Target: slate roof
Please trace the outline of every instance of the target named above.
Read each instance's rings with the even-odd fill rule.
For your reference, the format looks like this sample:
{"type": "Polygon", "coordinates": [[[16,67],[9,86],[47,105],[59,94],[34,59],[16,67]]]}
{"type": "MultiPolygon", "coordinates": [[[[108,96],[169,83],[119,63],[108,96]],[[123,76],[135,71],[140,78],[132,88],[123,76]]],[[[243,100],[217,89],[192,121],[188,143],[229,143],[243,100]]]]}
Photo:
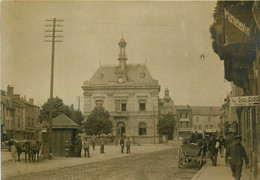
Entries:
{"type": "MultiPolygon", "coordinates": [[[[217,106],[189,106],[191,110],[193,115],[220,115],[221,111],[221,107],[217,106]]],[[[176,109],[179,110],[188,110],[188,106],[186,105],[176,105],[176,109]]]]}
{"type": "Polygon", "coordinates": [[[192,114],[195,115],[205,115],[209,114],[214,115],[220,115],[221,109],[221,107],[215,106],[192,106],[192,114]]]}
{"type": "Polygon", "coordinates": [[[54,118],[53,117],[52,125],[54,129],[64,128],[65,129],[75,129],[80,128],[80,125],[79,125],[64,114],[60,114],[60,115],[54,118]]]}
{"type": "MultiPolygon", "coordinates": [[[[154,84],[158,85],[158,81],[152,78],[152,77],[146,65],[137,64],[131,65],[133,64],[127,64],[126,66],[127,82],[121,84],[123,85],[127,84],[132,85],[130,84],[134,85],[143,84],[141,85],[150,84],[154,84]]],[[[85,81],[83,85],[106,85],[117,84],[121,85],[118,83],[118,79],[119,75],[118,74],[118,70],[119,66],[114,65],[116,66],[100,66],[94,74],[89,81],[85,81]]]]}

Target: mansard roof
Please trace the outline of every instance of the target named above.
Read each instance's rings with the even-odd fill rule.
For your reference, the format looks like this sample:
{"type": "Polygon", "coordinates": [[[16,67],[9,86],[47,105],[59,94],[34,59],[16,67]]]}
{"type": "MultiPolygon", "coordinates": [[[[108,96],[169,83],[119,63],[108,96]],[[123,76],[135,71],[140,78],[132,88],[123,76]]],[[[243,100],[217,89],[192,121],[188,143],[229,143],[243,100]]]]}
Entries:
{"type": "Polygon", "coordinates": [[[111,85],[144,85],[149,84],[158,85],[158,80],[153,79],[146,65],[136,64],[127,64],[126,67],[126,71],[127,81],[123,83],[118,83],[118,77],[120,76],[119,67],[117,66],[100,66],[94,74],[89,81],[84,81],[84,86],[106,85],[110,86],[111,85]]]}

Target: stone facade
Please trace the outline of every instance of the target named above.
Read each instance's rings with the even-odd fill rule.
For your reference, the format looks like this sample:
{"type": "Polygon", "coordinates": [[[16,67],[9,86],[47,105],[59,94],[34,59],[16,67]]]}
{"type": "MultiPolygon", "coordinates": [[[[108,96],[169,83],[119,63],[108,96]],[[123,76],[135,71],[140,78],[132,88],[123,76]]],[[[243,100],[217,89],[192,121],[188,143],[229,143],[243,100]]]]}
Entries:
{"type": "Polygon", "coordinates": [[[114,122],[113,135],[122,135],[139,137],[140,136],[157,136],[156,127],[158,119],[158,98],[160,87],[157,80],[153,79],[146,65],[134,64],[126,64],[127,56],[126,58],[125,48],[127,44],[123,38],[122,38],[118,44],[120,48],[120,53],[118,58],[119,62],[119,66],[100,66],[89,81],[85,81],[82,87],[84,91],[84,116],[87,117],[96,106],[103,106],[110,113],[112,121],[114,122]]]}
{"type": "Polygon", "coordinates": [[[13,91],[13,87],[8,86],[6,91],[1,90],[1,124],[2,132],[1,130],[2,136],[1,141],[7,140],[12,138],[21,139],[38,139],[38,137],[40,133],[40,128],[38,116],[39,116],[40,108],[37,106],[33,104],[33,99],[29,99],[29,101],[26,100],[26,97],[22,98],[21,98],[19,94],[14,94],[13,91]]]}

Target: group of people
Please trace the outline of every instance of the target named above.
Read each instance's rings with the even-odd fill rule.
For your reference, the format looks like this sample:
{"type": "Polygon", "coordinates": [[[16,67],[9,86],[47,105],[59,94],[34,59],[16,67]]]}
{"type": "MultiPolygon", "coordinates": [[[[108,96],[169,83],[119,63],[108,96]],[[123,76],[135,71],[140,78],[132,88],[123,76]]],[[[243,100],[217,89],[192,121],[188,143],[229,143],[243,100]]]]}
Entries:
{"type": "Polygon", "coordinates": [[[244,159],[247,169],[249,163],[247,155],[245,150],[242,144],[241,143],[242,138],[241,135],[237,135],[233,136],[231,132],[225,136],[225,140],[222,136],[215,137],[217,135],[213,134],[209,137],[204,138],[203,140],[202,135],[196,133],[191,135],[191,143],[196,143],[201,146],[204,153],[208,152],[208,156],[211,160],[213,166],[217,166],[217,162],[218,152],[219,152],[221,157],[224,158],[224,150],[225,152],[225,160],[226,166],[230,165],[233,176],[236,180],[240,180],[241,174],[242,173],[243,159],[244,159]]]}
{"type": "MultiPolygon", "coordinates": [[[[85,157],[91,158],[90,157],[90,147],[92,144],[93,151],[95,151],[95,148],[97,143],[100,144],[100,154],[104,154],[105,153],[104,148],[106,141],[104,137],[102,136],[101,135],[98,139],[94,133],[91,138],[83,138],[79,135],[76,136],[75,139],[74,145],[75,149],[75,157],[81,157],[82,148],[84,151],[85,157]]],[[[121,152],[122,153],[124,153],[124,147],[126,147],[128,153],[130,154],[130,150],[131,142],[129,138],[130,137],[122,136],[120,140],[121,152]]],[[[69,157],[70,147],[70,145],[68,141],[65,141],[65,153],[66,157],[69,157]]],[[[115,142],[116,140],[116,146],[118,143],[118,137],[116,137],[115,142]]]]}

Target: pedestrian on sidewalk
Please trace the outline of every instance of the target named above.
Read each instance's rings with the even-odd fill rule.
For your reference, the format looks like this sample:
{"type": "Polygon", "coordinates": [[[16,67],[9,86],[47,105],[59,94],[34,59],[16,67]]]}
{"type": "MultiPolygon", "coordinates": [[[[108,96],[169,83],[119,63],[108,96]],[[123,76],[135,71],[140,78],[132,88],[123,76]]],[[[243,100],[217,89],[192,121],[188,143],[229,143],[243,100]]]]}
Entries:
{"type": "Polygon", "coordinates": [[[95,134],[93,134],[91,139],[93,151],[95,151],[96,138],[95,134]]]}
{"type": "Polygon", "coordinates": [[[76,142],[77,150],[77,157],[81,157],[82,143],[81,136],[79,135],[78,134],[76,142]]]}
{"type": "Polygon", "coordinates": [[[105,141],[102,135],[99,141],[100,143],[100,154],[104,154],[104,149],[105,141]]]}
{"type": "Polygon", "coordinates": [[[209,147],[210,157],[212,161],[212,165],[215,166],[217,165],[217,157],[218,153],[219,143],[216,139],[215,136],[215,134],[213,134],[210,139],[209,143],[209,147]]]}
{"type": "Polygon", "coordinates": [[[124,137],[122,135],[120,142],[121,149],[121,153],[124,153],[124,145],[125,141],[124,143],[124,137]]]}
{"type": "Polygon", "coordinates": [[[129,153],[130,155],[130,150],[131,142],[128,136],[126,142],[127,153],[129,153]]]}
{"type": "Polygon", "coordinates": [[[225,144],[225,140],[222,135],[220,138],[220,147],[219,148],[221,157],[223,158],[224,156],[224,150],[225,144]]]}
{"type": "Polygon", "coordinates": [[[249,163],[247,155],[243,146],[241,143],[241,139],[242,139],[241,135],[236,135],[235,137],[234,135],[234,139],[233,143],[228,146],[226,152],[225,158],[226,166],[228,166],[228,162],[230,164],[232,173],[235,180],[240,180],[241,175],[242,171],[243,161],[243,158],[246,164],[246,168],[249,168],[249,163]]]}
{"type": "Polygon", "coordinates": [[[90,154],[89,150],[90,148],[89,139],[84,139],[83,143],[83,147],[85,154],[85,158],[87,155],[89,159],[90,158],[90,154]]]}

